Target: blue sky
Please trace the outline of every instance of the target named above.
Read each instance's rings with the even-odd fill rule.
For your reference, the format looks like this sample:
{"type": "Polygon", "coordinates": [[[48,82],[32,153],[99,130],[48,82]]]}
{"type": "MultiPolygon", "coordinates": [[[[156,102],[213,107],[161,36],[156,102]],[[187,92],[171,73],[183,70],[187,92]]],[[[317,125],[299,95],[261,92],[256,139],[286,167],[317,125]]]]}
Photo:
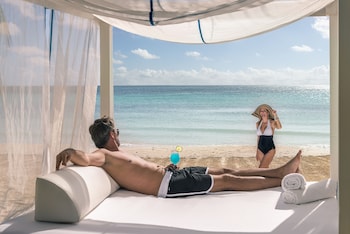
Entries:
{"type": "Polygon", "coordinates": [[[329,26],[328,17],[307,17],[291,24],[269,32],[245,39],[219,44],[192,45],[168,42],[143,37],[114,28],[113,33],[114,85],[209,85],[213,84],[230,85],[252,84],[261,85],[329,85],[329,26]]]}

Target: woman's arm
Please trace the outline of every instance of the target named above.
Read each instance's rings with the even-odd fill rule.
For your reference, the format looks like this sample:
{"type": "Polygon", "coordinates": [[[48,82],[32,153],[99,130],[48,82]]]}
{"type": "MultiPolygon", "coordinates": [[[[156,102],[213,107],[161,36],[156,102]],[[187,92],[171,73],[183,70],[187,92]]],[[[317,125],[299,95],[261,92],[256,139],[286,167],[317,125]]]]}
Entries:
{"type": "Polygon", "coordinates": [[[274,127],[277,129],[281,129],[282,127],[282,125],[277,114],[277,111],[273,110],[274,119],[273,124],[274,122],[274,127]]]}
{"type": "Polygon", "coordinates": [[[56,170],[60,170],[59,169],[61,165],[66,166],[69,161],[76,165],[83,166],[101,166],[104,164],[105,160],[105,154],[102,152],[98,150],[90,154],[88,154],[82,151],[73,149],[74,148],[67,148],[59,153],[56,157],[56,170]]]}
{"type": "Polygon", "coordinates": [[[282,125],[279,119],[275,119],[274,122],[275,128],[277,129],[281,129],[282,127],[282,125]]]}

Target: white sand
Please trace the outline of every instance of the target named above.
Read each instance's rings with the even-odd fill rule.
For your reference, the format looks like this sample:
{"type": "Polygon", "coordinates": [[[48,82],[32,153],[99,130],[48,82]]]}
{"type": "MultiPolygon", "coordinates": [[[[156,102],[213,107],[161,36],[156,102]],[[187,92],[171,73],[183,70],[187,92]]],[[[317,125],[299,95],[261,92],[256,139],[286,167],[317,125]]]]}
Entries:
{"type": "MultiPolygon", "coordinates": [[[[256,146],[240,145],[213,145],[211,146],[187,145],[185,146],[181,146],[183,151],[179,153],[181,157],[255,157],[256,151],[256,146]]],[[[137,155],[141,157],[152,158],[159,158],[168,157],[173,149],[174,151],[176,146],[162,145],[121,145],[121,147],[129,152],[137,155]]],[[[278,146],[276,150],[276,157],[294,156],[301,148],[303,155],[312,156],[325,156],[330,154],[330,150],[329,147],[307,146],[278,146]]]]}

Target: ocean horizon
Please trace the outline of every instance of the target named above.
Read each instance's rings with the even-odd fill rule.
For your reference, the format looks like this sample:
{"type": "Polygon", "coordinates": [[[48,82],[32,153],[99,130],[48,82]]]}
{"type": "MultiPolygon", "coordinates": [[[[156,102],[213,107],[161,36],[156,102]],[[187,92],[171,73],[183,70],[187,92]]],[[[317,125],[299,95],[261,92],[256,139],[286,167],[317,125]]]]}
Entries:
{"type": "MultiPolygon", "coordinates": [[[[221,86],[114,86],[114,118],[120,131],[120,137],[122,145],[256,145],[256,128],[255,124],[258,119],[251,114],[259,104],[266,103],[276,110],[282,123],[282,129],[276,130],[274,138],[276,145],[316,147],[329,149],[330,141],[330,95],[328,86],[286,86],[236,85],[221,86]]],[[[100,96],[98,87],[95,117],[98,118],[100,111],[100,96]]]]}

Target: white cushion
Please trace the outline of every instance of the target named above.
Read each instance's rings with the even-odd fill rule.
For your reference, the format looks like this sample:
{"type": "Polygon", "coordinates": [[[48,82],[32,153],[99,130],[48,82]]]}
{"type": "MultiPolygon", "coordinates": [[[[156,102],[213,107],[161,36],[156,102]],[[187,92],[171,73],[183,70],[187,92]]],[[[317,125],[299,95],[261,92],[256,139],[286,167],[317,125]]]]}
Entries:
{"type": "Polygon", "coordinates": [[[75,166],[70,166],[46,175],[38,177],[36,181],[35,210],[35,219],[38,221],[44,221],[70,223],[78,222],[107,197],[118,189],[119,185],[101,168],[92,166],[85,167],[75,166]]]}

